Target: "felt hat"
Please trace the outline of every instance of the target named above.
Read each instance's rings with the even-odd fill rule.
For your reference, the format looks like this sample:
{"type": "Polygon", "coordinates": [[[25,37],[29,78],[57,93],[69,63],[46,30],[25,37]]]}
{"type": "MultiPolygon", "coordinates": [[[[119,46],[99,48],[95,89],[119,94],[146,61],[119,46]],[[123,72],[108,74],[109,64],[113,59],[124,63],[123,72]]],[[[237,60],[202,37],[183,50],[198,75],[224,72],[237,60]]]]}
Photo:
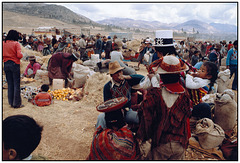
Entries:
{"type": "Polygon", "coordinates": [[[76,59],[80,59],[80,54],[76,52],[73,52],[72,54],[76,59]]]}
{"type": "Polygon", "coordinates": [[[186,64],[180,59],[172,55],[169,55],[165,56],[161,58],[160,57],[159,63],[155,69],[157,69],[157,73],[162,74],[169,74],[178,73],[183,71],[187,71],[189,68],[187,64],[186,64]]]}
{"type": "Polygon", "coordinates": [[[29,56],[28,59],[29,61],[37,59],[34,57],[36,56],[29,56]]]}
{"type": "Polygon", "coordinates": [[[125,97],[119,97],[117,98],[111,99],[104,102],[98,105],[97,105],[96,109],[98,110],[96,111],[103,112],[108,112],[115,111],[122,108],[128,101],[129,100],[125,97]]]}
{"type": "Polygon", "coordinates": [[[155,34],[155,38],[153,46],[160,47],[174,46],[173,41],[173,31],[171,30],[157,30],[155,34]]]}
{"type": "Polygon", "coordinates": [[[118,71],[124,69],[124,67],[121,67],[118,61],[114,61],[114,62],[109,63],[109,74],[114,74],[118,71]]]}

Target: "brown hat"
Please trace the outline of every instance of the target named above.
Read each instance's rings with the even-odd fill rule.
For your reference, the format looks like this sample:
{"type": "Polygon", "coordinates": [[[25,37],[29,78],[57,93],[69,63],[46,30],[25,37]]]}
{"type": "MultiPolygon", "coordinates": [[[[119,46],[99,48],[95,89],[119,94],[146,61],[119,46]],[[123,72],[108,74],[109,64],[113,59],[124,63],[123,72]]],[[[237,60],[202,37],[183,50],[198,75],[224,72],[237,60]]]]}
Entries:
{"type": "Polygon", "coordinates": [[[28,59],[29,61],[37,59],[34,57],[36,56],[29,56],[28,59]]]}
{"type": "Polygon", "coordinates": [[[109,64],[109,74],[114,74],[118,71],[124,69],[124,67],[121,67],[119,63],[117,62],[119,61],[115,61],[110,63],[109,64]]]}

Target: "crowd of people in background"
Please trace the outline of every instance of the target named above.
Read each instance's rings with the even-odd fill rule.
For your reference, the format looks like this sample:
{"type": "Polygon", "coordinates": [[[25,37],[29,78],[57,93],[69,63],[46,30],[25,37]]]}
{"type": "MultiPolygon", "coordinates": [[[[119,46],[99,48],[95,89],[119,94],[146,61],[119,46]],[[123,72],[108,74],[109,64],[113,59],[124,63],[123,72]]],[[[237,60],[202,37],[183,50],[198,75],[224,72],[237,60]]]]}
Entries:
{"type": "MultiPolygon", "coordinates": [[[[51,84],[54,78],[60,79],[65,79],[65,87],[70,74],[73,62],[79,59],[84,60],[91,58],[91,54],[98,54],[100,59],[109,60],[108,68],[111,80],[106,83],[103,89],[104,104],[109,105],[108,101],[120,97],[124,97],[125,102],[118,102],[118,107],[107,106],[103,111],[98,105],[98,111],[105,112],[97,117],[96,129],[91,147],[90,153],[87,159],[92,160],[104,160],[108,159],[115,160],[132,160],[139,159],[139,152],[138,145],[151,139],[151,154],[145,157],[149,160],[183,160],[191,133],[189,123],[189,118],[192,117],[212,119],[210,106],[202,101],[202,97],[212,91],[215,82],[217,78],[220,67],[223,63],[222,59],[226,58],[225,64],[227,69],[230,69],[231,77],[234,73],[234,79],[232,85],[232,90],[238,90],[237,76],[237,57],[238,41],[231,42],[227,43],[225,40],[215,43],[208,41],[196,41],[182,40],[176,43],[164,42],[166,38],[157,38],[154,40],[148,37],[141,40],[141,44],[135,55],[137,55],[138,67],[142,64],[146,66],[148,73],[147,77],[135,73],[125,74],[126,67],[122,64],[123,57],[120,50],[124,49],[128,40],[124,39],[119,41],[118,37],[104,36],[99,33],[95,36],[87,36],[83,34],[81,36],[67,35],[57,38],[55,34],[50,38],[45,35],[35,36],[27,36],[11,29],[8,34],[3,33],[3,55],[4,69],[8,85],[8,101],[10,106],[14,108],[19,108],[23,107],[20,94],[20,59],[23,57],[19,43],[26,48],[43,53],[43,55],[52,55],[48,64],[48,76],[51,84]],[[146,89],[138,103],[134,103],[134,91],[146,89]],[[148,78],[151,85],[147,88],[139,87],[140,82],[148,78]],[[157,39],[164,40],[159,42],[157,39]],[[126,126],[127,123],[130,127],[126,126]]],[[[9,143],[15,139],[8,137],[8,130],[18,131],[8,123],[17,123],[18,118],[29,119],[28,117],[14,117],[13,122],[8,118],[4,120],[3,133],[4,142],[3,149],[5,150],[4,159],[22,159],[27,158],[40,142],[42,129],[36,122],[31,119],[28,123],[32,123],[36,126],[37,130],[38,139],[33,147],[26,154],[22,154],[9,143]]],[[[49,88],[48,84],[41,87],[41,92],[33,102],[36,105],[43,106],[52,104],[52,99],[47,92],[49,88]]],[[[36,61],[34,56],[29,58],[30,62],[24,74],[27,77],[34,77],[36,70],[42,67],[36,61]]]]}

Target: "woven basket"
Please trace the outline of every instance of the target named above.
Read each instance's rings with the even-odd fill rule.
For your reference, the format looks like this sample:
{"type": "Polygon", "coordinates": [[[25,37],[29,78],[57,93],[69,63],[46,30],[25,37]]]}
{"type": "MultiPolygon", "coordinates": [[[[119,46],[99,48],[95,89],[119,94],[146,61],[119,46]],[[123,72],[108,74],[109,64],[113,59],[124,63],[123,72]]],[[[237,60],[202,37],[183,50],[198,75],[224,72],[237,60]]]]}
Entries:
{"type": "Polygon", "coordinates": [[[225,133],[223,129],[218,125],[213,123],[212,119],[204,118],[197,122],[196,129],[195,134],[196,132],[197,138],[198,136],[199,143],[203,149],[211,149],[216,147],[220,145],[224,139],[225,137],[225,133]]]}

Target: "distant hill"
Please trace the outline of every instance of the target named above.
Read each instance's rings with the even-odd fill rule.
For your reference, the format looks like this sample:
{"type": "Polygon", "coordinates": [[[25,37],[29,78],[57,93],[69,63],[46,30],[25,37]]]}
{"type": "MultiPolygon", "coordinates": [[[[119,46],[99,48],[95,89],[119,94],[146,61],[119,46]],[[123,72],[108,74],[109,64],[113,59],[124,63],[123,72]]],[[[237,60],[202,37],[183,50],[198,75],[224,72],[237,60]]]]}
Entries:
{"type": "Polygon", "coordinates": [[[30,16],[36,16],[41,18],[54,19],[67,23],[74,24],[85,24],[98,25],[97,23],[82,15],[76,13],[70,10],[63,6],[51,4],[39,3],[11,3],[5,2],[7,3],[3,3],[3,11],[9,11],[17,13],[24,14],[30,16]]]}
{"type": "Polygon", "coordinates": [[[137,20],[122,18],[111,18],[109,19],[105,19],[97,22],[101,24],[108,25],[113,25],[122,27],[135,28],[140,28],[156,30],[157,29],[169,29],[182,31],[181,30],[188,32],[192,32],[194,27],[194,32],[205,33],[232,33],[236,34],[237,32],[237,26],[227,24],[213,23],[208,23],[197,20],[190,20],[186,22],[178,24],[170,24],[162,23],[158,21],[151,21],[137,20]]]}

